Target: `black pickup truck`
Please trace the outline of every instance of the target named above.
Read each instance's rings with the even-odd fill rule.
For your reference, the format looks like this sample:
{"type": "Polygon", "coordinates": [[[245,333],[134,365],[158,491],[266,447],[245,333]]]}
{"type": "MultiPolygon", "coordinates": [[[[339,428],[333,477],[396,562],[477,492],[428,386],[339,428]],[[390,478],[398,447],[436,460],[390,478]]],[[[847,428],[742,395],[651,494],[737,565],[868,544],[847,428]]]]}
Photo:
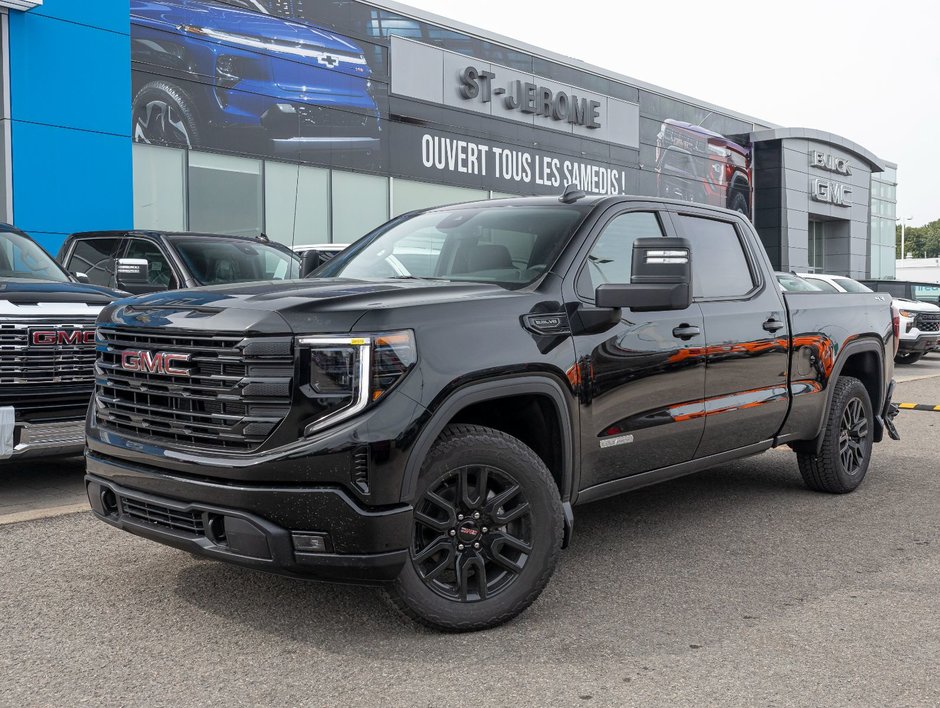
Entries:
{"type": "Polygon", "coordinates": [[[589,197],[569,190],[562,198],[511,199],[428,210],[360,240],[303,281],[225,286],[157,294],[114,303],[99,317],[97,388],[88,418],[87,493],[96,516],[114,526],[200,555],[297,577],[383,583],[396,608],[430,626],[455,631],[487,628],[509,620],[529,605],[545,586],[573,528],[573,507],[784,445],[794,449],[810,489],[840,494],[857,488],[896,410],[890,405],[896,332],[887,294],[782,293],[755,231],[743,216],[725,209],[633,197],[589,197]]]}

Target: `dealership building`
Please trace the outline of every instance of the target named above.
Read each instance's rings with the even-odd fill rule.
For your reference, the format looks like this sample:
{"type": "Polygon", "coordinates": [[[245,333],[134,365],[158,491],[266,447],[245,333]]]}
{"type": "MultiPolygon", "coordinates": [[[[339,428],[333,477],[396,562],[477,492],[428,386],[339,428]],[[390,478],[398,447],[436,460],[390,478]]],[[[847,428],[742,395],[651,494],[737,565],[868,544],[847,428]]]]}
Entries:
{"type": "Polygon", "coordinates": [[[896,166],[841,135],[808,128],[784,127],[390,1],[329,0],[0,0],[2,71],[0,202],[3,218],[29,232],[54,254],[67,234],[84,230],[142,229],[260,234],[287,244],[349,242],[395,215],[434,205],[511,195],[558,194],[571,182],[590,192],[676,198],[726,207],[749,214],[776,268],[879,278],[895,275],[896,166]]]}

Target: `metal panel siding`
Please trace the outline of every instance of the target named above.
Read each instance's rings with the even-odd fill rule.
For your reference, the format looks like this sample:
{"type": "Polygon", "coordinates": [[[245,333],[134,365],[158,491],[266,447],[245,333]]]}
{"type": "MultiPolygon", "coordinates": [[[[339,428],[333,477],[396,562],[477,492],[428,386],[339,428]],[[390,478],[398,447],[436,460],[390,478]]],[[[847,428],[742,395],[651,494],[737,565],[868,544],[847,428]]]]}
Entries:
{"type": "Polygon", "coordinates": [[[43,6],[27,13],[9,14],[12,141],[13,217],[20,228],[40,234],[40,243],[54,254],[66,234],[82,229],[129,228],[133,223],[132,167],[130,129],[130,57],[129,14],[126,0],[102,0],[90,3],[77,3],[72,0],[46,0],[43,6]]]}

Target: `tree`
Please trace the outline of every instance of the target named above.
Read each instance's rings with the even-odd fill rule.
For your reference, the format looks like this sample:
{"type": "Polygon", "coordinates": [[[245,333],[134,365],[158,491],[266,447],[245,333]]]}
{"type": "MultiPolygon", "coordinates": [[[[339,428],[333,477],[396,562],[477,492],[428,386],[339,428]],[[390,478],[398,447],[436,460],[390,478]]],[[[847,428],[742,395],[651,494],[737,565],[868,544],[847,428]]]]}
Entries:
{"type": "MultiPolygon", "coordinates": [[[[905,250],[915,258],[928,257],[940,257],[940,218],[923,226],[915,227],[909,227],[905,229],[905,250]]],[[[903,257],[901,253],[901,225],[896,225],[896,255],[899,259],[903,257]]]]}

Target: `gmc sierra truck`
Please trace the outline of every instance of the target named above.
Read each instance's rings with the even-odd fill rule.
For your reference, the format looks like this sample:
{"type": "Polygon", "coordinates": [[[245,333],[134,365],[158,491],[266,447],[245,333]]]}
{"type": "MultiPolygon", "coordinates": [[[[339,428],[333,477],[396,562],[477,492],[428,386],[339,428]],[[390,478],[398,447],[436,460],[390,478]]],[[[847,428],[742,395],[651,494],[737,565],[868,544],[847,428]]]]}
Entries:
{"type": "Polygon", "coordinates": [[[67,273],[25,233],[8,224],[0,224],[0,461],[18,460],[26,456],[80,454],[84,447],[85,416],[94,383],[95,346],[95,320],[103,306],[122,295],[117,292],[83,283],[67,273]]]}
{"type": "Polygon", "coordinates": [[[483,629],[507,621],[533,602],[548,581],[573,528],[573,507],[787,444],[795,451],[804,480],[810,489],[841,494],[857,488],[886,429],[893,436],[891,395],[896,328],[887,294],[783,293],[749,220],[731,210],[649,198],[588,196],[569,189],[562,197],[508,199],[427,210],[361,239],[302,281],[222,286],[150,295],[113,303],[98,319],[97,381],[88,420],[87,493],[96,516],[113,526],[196,554],[274,573],[347,582],[382,583],[395,608],[426,625],[452,631],[483,629]]]}

